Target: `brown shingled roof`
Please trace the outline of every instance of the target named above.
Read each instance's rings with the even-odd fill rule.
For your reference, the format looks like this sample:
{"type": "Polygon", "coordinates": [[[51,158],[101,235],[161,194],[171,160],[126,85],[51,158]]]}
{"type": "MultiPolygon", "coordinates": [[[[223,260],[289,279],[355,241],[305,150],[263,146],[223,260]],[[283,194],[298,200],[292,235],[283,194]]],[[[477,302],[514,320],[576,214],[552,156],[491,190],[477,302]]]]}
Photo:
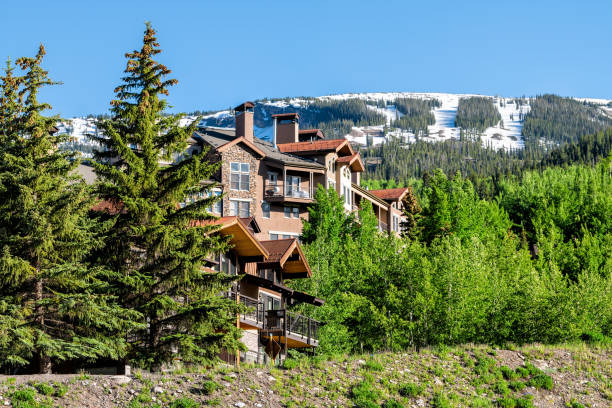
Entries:
{"type": "Polygon", "coordinates": [[[280,262],[283,257],[288,251],[292,245],[296,242],[295,238],[291,238],[289,239],[283,239],[275,240],[261,241],[261,243],[268,252],[269,256],[267,260],[269,262],[280,262]]]}
{"type": "Polygon", "coordinates": [[[266,241],[261,241],[262,246],[265,248],[269,255],[269,256],[263,264],[278,263],[283,270],[285,278],[300,277],[310,277],[312,274],[310,267],[298,241],[294,238],[289,239],[272,240],[266,241]],[[299,259],[290,258],[291,256],[297,254],[299,259]]]}
{"type": "Polygon", "coordinates": [[[345,163],[351,166],[352,169],[357,172],[363,172],[365,169],[359,153],[354,153],[354,154],[347,156],[339,157],[336,162],[343,164],[345,163]]]}
{"type": "Polygon", "coordinates": [[[346,139],[334,139],[332,140],[322,140],[291,143],[278,144],[278,149],[284,153],[298,153],[315,152],[338,151],[345,146],[349,146],[352,155],[352,150],[349,143],[346,139]]]}
{"type": "Polygon", "coordinates": [[[396,200],[400,199],[405,195],[409,188],[395,188],[393,189],[371,190],[368,192],[379,198],[385,200],[396,200]]]}

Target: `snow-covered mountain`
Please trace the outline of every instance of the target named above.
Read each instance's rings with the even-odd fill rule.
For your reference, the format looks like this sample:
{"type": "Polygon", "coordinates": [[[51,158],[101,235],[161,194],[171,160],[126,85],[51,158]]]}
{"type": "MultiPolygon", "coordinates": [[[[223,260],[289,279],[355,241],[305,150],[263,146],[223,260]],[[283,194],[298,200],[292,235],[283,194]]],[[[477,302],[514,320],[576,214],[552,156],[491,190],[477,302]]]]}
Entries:
{"type": "MultiPolygon", "coordinates": [[[[344,136],[352,142],[363,145],[384,143],[389,137],[400,137],[407,143],[415,142],[416,136],[408,130],[391,127],[392,122],[404,115],[394,106],[394,101],[399,98],[412,98],[439,101],[439,106],[432,108],[435,121],[433,125],[428,126],[427,135],[420,135],[421,140],[433,142],[461,138],[461,129],[456,127],[455,120],[460,99],[477,96],[490,98],[503,119],[496,125],[472,137],[479,137],[483,145],[496,149],[521,149],[525,146],[522,135],[523,119],[530,110],[530,98],[516,98],[468,94],[393,92],[386,93],[352,93],[331,95],[309,98],[289,98],[270,100],[265,99],[256,101],[255,114],[255,137],[269,140],[272,136],[272,114],[294,110],[316,116],[316,108],[312,107],[314,101],[340,101],[354,99],[364,100],[368,109],[375,111],[386,118],[386,124],[379,124],[375,126],[354,126],[344,136]]],[[[74,118],[58,124],[59,132],[69,134],[72,147],[83,152],[86,157],[90,155],[90,151],[97,147],[88,140],[87,135],[96,133],[95,118],[74,118]]],[[[234,123],[232,112],[224,109],[204,116],[199,125],[212,126],[233,127],[234,123]]],[[[585,98],[574,98],[577,100],[599,105],[602,111],[612,117],[612,100],[585,98]]],[[[189,125],[197,117],[189,116],[181,120],[182,125],[189,125]]]]}

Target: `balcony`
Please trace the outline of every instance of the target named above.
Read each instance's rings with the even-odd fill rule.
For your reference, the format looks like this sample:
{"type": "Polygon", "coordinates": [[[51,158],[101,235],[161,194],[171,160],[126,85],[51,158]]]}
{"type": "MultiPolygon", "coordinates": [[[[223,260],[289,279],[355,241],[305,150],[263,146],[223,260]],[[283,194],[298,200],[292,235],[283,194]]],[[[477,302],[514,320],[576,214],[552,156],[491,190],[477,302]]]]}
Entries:
{"type": "Polygon", "coordinates": [[[319,329],[321,323],[309,317],[288,311],[285,308],[280,310],[272,310],[266,311],[266,319],[264,324],[264,328],[259,332],[263,345],[272,340],[279,344],[287,344],[287,348],[296,348],[317,347],[319,338],[319,329]]]}
{"type": "Polygon", "coordinates": [[[281,181],[272,181],[266,180],[264,186],[264,198],[270,202],[284,202],[305,203],[309,203],[313,201],[308,186],[305,189],[303,186],[292,184],[285,184],[281,181]]]}
{"type": "MultiPolygon", "coordinates": [[[[247,310],[239,315],[241,327],[246,328],[252,327],[259,328],[263,328],[265,313],[263,303],[253,298],[248,297],[244,295],[239,295],[238,302],[246,306],[247,310]]],[[[224,292],[224,296],[232,300],[236,300],[236,292],[232,290],[233,291],[224,292]]]]}
{"type": "Polygon", "coordinates": [[[290,337],[298,338],[309,344],[313,345],[318,344],[320,322],[306,316],[291,312],[287,312],[288,324],[288,331],[290,337]]]}
{"type": "MultiPolygon", "coordinates": [[[[263,344],[267,344],[271,338],[278,338],[281,344],[287,343],[288,348],[318,347],[319,337],[319,329],[321,323],[309,317],[288,311],[286,309],[272,310],[266,310],[262,301],[239,294],[238,301],[249,309],[239,315],[240,323],[240,327],[244,329],[256,328],[259,329],[260,338],[263,344]]],[[[236,300],[236,291],[229,291],[224,293],[225,297],[236,300]]]]}

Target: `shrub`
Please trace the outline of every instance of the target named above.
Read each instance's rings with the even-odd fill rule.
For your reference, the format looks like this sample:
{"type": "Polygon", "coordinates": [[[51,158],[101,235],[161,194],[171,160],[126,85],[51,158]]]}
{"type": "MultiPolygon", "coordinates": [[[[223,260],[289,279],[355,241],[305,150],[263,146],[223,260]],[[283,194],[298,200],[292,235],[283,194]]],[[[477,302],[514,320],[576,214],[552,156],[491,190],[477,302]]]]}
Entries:
{"type": "Polygon", "coordinates": [[[13,408],[38,408],[39,406],[35,400],[35,390],[31,388],[21,389],[14,391],[11,397],[11,404],[13,408]]]}
{"type": "Polygon", "coordinates": [[[446,395],[441,392],[435,392],[432,401],[432,406],[435,408],[450,408],[451,406],[450,402],[446,395]]]}
{"type": "Polygon", "coordinates": [[[535,375],[541,373],[542,371],[538,368],[529,362],[526,362],[525,364],[525,368],[527,369],[530,375],[535,375]]]}
{"type": "Polygon", "coordinates": [[[509,383],[509,387],[513,390],[516,391],[520,391],[524,389],[526,386],[524,382],[518,381],[512,381],[509,383]]]}
{"type": "Polygon", "coordinates": [[[408,397],[415,397],[422,393],[424,388],[422,385],[420,385],[413,383],[406,383],[399,386],[398,391],[401,396],[408,397]]]}
{"type": "Polygon", "coordinates": [[[543,373],[539,373],[530,379],[527,383],[527,385],[540,389],[552,390],[553,386],[553,381],[551,377],[543,373]]]}
{"type": "Polygon", "coordinates": [[[529,376],[530,374],[528,369],[524,367],[517,367],[515,371],[518,377],[521,378],[525,378],[529,376]]]}
{"type": "Polygon", "coordinates": [[[379,408],[378,401],[381,397],[380,391],[375,388],[370,379],[364,379],[363,381],[356,385],[352,387],[351,392],[351,399],[357,408],[379,408]]]}
{"type": "Polygon", "coordinates": [[[507,397],[503,397],[505,398],[500,399],[497,401],[497,405],[502,408],[516,408],[517,403],[515,398],[507,397]]]}
{"type": "Polygon", "coordinates": [[[34,386],[39,393],[43,395],[48,396],[54,393],[54,387],[50,385],[47,383],[42,382],[34,385],[34,386]]]}
{"type": "Polygon", "coordinates": [[[525,396],[516,399],[516,408],[535,408],[532,401],[533,401],[533,396],[529,395],[525,395],[525,396]]]}
{"type": "Polygon", "coordinates": [[[494,392],[503,396],[507,396],[510,392],[507,381],[501,380],[497,382],[496,382],[494,386],[493,387],[494,392]]]}
{"type": "Polygon", "coordinates": [[[54,383],[55,387],[55,396],[60,398],[62,397],[68,392],[69,388],[66,384],[58,383],[54,383]]]}
{"type": "Polygon", "coordinates": [[[286,358],[283,362],[283,367],[288,370],[292,370],[299,366],[299,362],[297,359],[291,358],[286,358]]]}
{"type": "Polygon", "coordinates": [[[383,365],[379,362],[373,359],[369,359],[366,363],[364,367],[368,370],[373,371],[382,371],[383,369],[383,365]]]}
{"type": "Polygon", "coordinates": [[[504,378],[504,379],[509,380],[514,380],[518,378],[519,377],[518,373],[512,370],[508,367],[504,365],[500,367],[500,371],[501,371],[504,378]]]}
{"type": "Polygon", "coordinates": [[[382,406],[382,408],[404,408],[404,405],[398,401],[396,400],[387,400],[382,406]]]}
{"type": "Polygon", "coordinates": [[[12,402],[18,401],[25,402],[32,402],[34,401],[35,393],[33,389],[29,388],[25,389],[21,389],[14,391],[11,397],[12,402]]]}
{"type": "Polygon", "coordinates": [[[215,381],[211,380],[207,380],[202,383],[202,392],[206,395],[210,395],[216,391],[219,387],[219,386],[215,381]]]}
{"type": "Polygon", "coordinates": [[[182,397],[182,398],[177,399],[170,404],[168,408],[196,408],[200,405],[197,402],[190,398],[186,397],[182,397]]]}

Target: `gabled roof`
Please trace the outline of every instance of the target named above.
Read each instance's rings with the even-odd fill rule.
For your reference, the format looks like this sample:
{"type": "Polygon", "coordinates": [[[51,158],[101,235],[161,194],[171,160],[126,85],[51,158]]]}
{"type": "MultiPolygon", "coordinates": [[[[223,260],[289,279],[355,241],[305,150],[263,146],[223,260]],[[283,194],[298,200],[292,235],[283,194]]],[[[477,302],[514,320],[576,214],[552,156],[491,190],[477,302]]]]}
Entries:
{"type": "Polygon", "coordinates": [[[269,256],[265,262],[267,264],[277,264],[282,268],[284,273],[289,274],[286,278],[291,278],[291,274],[300,274],[309,277],[313,274],[312,273],[308,263],[299,243],[295,238],[286,239],[261,241],[261,244],[265,247],[269,254],[269,256]]]}
{"type": "MultiPolygon", "coordinates": [[[[272,144],[255,137],[252,144],[263,153],[264,158],[279,162],[286,165],[313,168],[324,169],[325,166],[313,160],[296,156],[292,154],[284,153],[274,148],[272,144]]],[[[194,133],[194,139],[204,141],[212,146],[216,150],[235,140],[235,128],[202,127],[194,133]]]]}
{"type": "Polygon", "coordinates": [[[360,157],[360,153],[354,153],[353,155],[340,157],[337,160],[338,163],[345,164],[349,165],[353,171],[358,172],[363,172],[365,169],[364,165],[360,157]]]}
{"type": "Polygon", "coordinates": [[[408,192],[409,188],[395,188],[391,189],[373,190],[369,190],[370,193],[381,199],[391,201],[401,200],[405,195],[408,192]]]}
{"type": "Polygon", "coordinates": [[[235,138],[233,140],[217,148],[217,151],[222,152],[235,145],[241,143],[245,144],[247,146],[262,157],[262,158],[265,157],[265,153],[254,144],[255,143],[248,140],[248,139],[243,136],[235,138]]]}
{"type": "Polygon", "coordinates": [[[240,220],[237,216],[225,216],[214,220],[198,221],[194,221],[190,224],[194,226],[217,225],[221,227],[217,230],[221,235],[231,236],[230,241],[237,253],[242,256],[263,256],[266,260],[270,254],[256,238],[244,222],[240,220]]]}
{"type": "Polygon", "coordinates": [[[354,153],[347,139],[333,139],[331,140],[321,140],[301,142],[278,144],[278,149],[284,153],[307,154],[318,154],[332,152],[342,153],[344,155],[351,155],[354,153]]]}
{"type": "Polygon", "coordinates": [[[322,139],[325,137],[323,133],[320,129],[303,129],[298,132],[300,136],[312,137],[322,139]]]}

